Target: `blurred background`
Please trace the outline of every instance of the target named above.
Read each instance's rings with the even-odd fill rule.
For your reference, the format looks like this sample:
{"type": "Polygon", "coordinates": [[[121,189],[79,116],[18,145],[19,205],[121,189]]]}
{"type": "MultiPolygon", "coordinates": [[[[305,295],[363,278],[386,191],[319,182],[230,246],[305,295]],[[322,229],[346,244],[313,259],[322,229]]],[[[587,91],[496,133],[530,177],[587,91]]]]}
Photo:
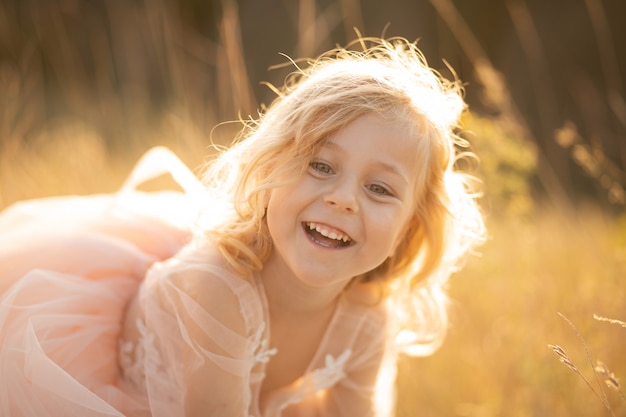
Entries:
{"type": "Polygon", "coordinates": [[[451,79],[450,65],[465,85],[470,111],[464,116],[463,133],[481,160],[477,171],[484,181],[483,205],[490,230],[489,240],[450,283],[452,323],[445,347],[429,358],[402,358],[398,378],[398,416],[579,416],[626,415],[625,390],[618,379],[626,375],[626,327],[594,319],[594,314],[626,322],[626,195],[626,108],[624,84],[626,80],[626,3],[616,0],[239,0],[0,0],[0,209],[18,200],[54,195],[111,192],[119,187],[139,156],[154,145],[168,145],[193,169],[211,156],[210,143],[229,144],[241,126],[236,120],[257,115],[257,109],[272,100],[273,94],[264,82],[280,85],[290,70],[286,57],[309,57],[356,39],[357,31],[364,36],[400,36],[417,41],[432,67],[451,79]],[[571,365],[563,364],[547,344],[562,346],[571,365]],[[594,372],[599,359],[610,371],[594,372]]]}

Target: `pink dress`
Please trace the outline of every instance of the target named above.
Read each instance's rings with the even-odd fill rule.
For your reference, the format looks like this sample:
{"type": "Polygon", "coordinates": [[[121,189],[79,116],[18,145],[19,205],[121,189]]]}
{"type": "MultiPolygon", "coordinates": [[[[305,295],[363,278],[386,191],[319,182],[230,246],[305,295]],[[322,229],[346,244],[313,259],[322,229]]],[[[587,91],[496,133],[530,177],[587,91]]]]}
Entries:
{"type": "MultiPolygon", "coordinates": [[[[268,396],[261,409],[260,392],[268,361],[276,351],[269,344],[269,313],[261,279],[257,277],[245,279],[206,259],[209,249],[201,240],[193,239],[191,233],[201,188],[167,150],[157,148],[139,165],[124,188],[116,194],[52,198],[19,203],[0,213],[0,415],[4,417],[88,416],[185,416],[186,377],[190,369],[210,364],[229,380],[209,382],[206,387],[229,383],[238,390],[228,416],[262,417],[382,415],[381,408],[391,408],[389,398],[375,402],[375,383],[381,384],[381,379],[362,379],[363,374],[378,374],[386,351],[385,308],[368,306],[342,299],[312,362],[300,379],[268,396]],[[226,291],[246,324],[244,332],[236,332],[220,321],[219,306],[200,302],[187,283],[200,278],[204,288],[213,288],[221,294],[226,291]],[[166,169],[185,187],[185,192],[168,191],[147,193],[134,190],[138,183],[166,169]],[[131,340],[124,338],[125,316],[131,300],[140,313],[133,324],[137,337],[131,340]],[[203,337],[211,343],[199,343],[203,337]]],[[[206,409],[206,416],[223,415],[206,409]]]]}

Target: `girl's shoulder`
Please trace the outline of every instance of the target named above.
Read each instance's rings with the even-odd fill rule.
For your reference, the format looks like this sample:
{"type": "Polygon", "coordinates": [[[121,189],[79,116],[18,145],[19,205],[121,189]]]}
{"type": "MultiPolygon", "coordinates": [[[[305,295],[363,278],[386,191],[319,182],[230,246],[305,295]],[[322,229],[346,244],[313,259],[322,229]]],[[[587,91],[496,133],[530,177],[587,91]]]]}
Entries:
{"type": "Polygon", "coordinates": [[[344,294],[344,299],[356,309],[362,309],[373,315],[383,317],[386,315],[385,300],[385,289],[376,282],[355,282],[347,287],[344,294]]]}
{"type": "Polygon", "coordinates": [[[195,310],[205,314],[209,314],[221,321],[240,321],[239,327],[233,323],[233,327],[238,327],[243,331],[242,324],[248,328],[255,325],[262,312],[262,306],[258,292],[249,278],[236,271],[224,258],[215,246],[207,242],[192,242],[171,258],[154,265],[147,274],[142,297],[156,299],[161,304],[171,304],[175,310],[195,310]]]}
{"type": "Polygon", "coordinates": [[[344,316],[346,321],[351,322],[354,327],[358,327],[361,332],[364,336],[384,333],[388,323],[388,310],[386,301],[382,288],[374,282],[370,283],[356,283],[348,287],[343,297],[344,309],[344,316]]]}
{"type": "Polygon", "coordinates": [[[182,281],[189,286],[206,284],[217,281],[222,282],[233,289],[250,286],[250,279],[234,269],[226,260],[217,247],[209,240],[193,240],[171,258],[155,264],[148,273],[148,278],[172,281],[182,281]]]}

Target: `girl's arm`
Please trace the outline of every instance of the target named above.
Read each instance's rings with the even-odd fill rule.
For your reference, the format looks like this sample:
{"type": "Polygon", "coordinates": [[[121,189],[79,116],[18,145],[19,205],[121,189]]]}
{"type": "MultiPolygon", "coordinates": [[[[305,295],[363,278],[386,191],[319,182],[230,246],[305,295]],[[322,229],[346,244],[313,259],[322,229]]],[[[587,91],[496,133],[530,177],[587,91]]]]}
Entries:
{"type": "Polygon", "coordinates": [[[189,340],[184,346],[183,362],[184,378],[184,400],[185,416],[219,415],[239,417],[247,415],[248,404],[246,398],[249,388],[247,371],[246,328],[246,324],[240,310],[240,300],[224,282],[214,277],[196,273],[185,277],[185,289],[197,306],[181,309],[180,318],[188,333],[189,340]]]}
{"type": "MultiPolygon", "coordinates": [[[[147,286],[146,309],[147,325],[156,335],[162,362],[169,370],[169,378],[176,383],[175,401],[178,405],[176,410],[166,407],[155,407],[155,416],[183,415],[187,416],[224,415],[236,417],[247,416],[250,400],[250,386],[249,375],[251,363],[246,317],[242,310],[239,283],[230,282],[226,275],[199,268],[186,268],[158,277],[147,286]]],[[[162,397],[173,394],[159,391],[159,374],[150,376],[147,371],[147,382],[150,400],[164,401],[162,397]]]]}

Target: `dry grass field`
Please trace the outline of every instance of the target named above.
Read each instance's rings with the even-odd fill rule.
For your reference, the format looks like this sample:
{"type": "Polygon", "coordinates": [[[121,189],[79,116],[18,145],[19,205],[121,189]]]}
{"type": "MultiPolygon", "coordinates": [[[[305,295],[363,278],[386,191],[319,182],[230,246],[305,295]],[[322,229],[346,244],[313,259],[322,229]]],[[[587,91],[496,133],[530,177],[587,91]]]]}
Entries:
{"type": "Polygon", "coordinates": [[[618,378],[626,375],[626,359],[624,352],[626,328],[594,319],[594,314],[624,320],[626,253],[624,226],[593,209],[573,213],[546,209],[523,221],[508,219],[490,223],[491,239],[483,248],[481,257],[471,260],[466,269],[453,280],[450,289],[454,300],[452,325],[447,341],[440,351],[430,358],[406,359],[400,365],[400,388],[401,398],[398,416],[467,416],[478,417],[583,416],[626,415],[623,383],[618,391],[608,386],[600,374],[598,383],[593,369],[600,359],[618,378]],[[597,398],[583,379],[560,361],[548,344],[560,346],[602,399],[605,392],[614,414],[597,398]],[[558,313],[564,314],[576,327],[576,332],[558,313]],[[591,364],[578,333],[583,337],[590,354],[591,364]]]}

